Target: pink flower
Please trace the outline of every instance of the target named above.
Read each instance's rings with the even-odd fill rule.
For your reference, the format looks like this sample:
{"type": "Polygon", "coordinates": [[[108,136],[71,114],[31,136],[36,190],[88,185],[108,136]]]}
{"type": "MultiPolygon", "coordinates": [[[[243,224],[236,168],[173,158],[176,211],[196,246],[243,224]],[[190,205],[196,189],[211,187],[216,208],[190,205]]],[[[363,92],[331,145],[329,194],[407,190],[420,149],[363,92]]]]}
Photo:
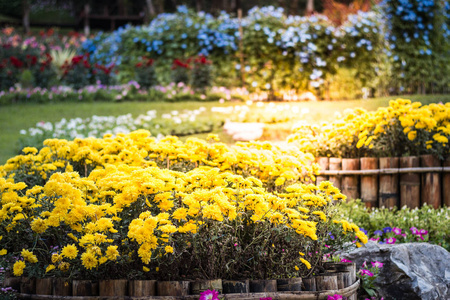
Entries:
{"type": "Polygon", "coordinates": [[[261,298],[259,299],[261,300],[272,300],[272,297],[263,297],[261,298]]]}
{"type": "Polygon", "coordinates": [[[360,271],[362,276],[366,275],[370,277],[374,276],[373,275],[373,273],[366,269],[361,269],[360,271]]]}
{"type": "Polygon", "coordinates": [[[377,238],[370,238],[369,240],[377,242],[381,239],[379,237],[377,238]]]}
{"type": "Polygon", "coordinates": [[[214,290],[206,290],[200,294],[200,296],[199,300],[219,300],[218,296],[219,292],[214,290]]]}
{"type": "Polygon", "coordinates": [[[410,229],[413,235],[414,234],[416,235],[419,234],[419,232],[417,228],[415,227],[411,227],[410,229]]]}
{"type": "Polygon", "coordinates": [[[383,263],[376,261],[375,262],[371,262],[372,266],[372,267],[381,268],[383,267],[383,263]]]}
{"type": "Polygon", "coordinates": [[[392,233],[393,231],[396,235],[400,235],[402,233],[402,229],[400,228],[395,227],[392,229],[392,233]]]}
{"type": "Polygon", "coordinates": [[[420,235],[427,235],[428,233],[428,231],[424,229],[421,229],[419,232],[420,235]]]}
{"type": "Polygon", "coordinates": [[[388,238],[386,240],[387,245],[388,244],[395,244],[396,240],[396,238],[392,237],[388,238]]]}
{"type": "Polygon", "coordinates": [[[342,300],[343,298],[341,295],[337,294],[336,294],[332,296],[329,295],[327,298],[327,300],[342,300]]]}

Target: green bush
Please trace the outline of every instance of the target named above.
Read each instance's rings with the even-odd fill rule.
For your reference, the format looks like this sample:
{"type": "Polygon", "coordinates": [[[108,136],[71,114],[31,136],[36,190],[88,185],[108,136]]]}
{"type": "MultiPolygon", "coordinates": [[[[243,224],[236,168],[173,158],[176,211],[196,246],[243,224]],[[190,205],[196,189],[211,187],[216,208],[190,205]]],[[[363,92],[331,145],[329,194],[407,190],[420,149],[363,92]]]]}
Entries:
{"type": "Polygon", "coordinates": [[[378,242],[384,242],[389,238],[395,238],[395,243],[408,242],[420,242],[425,241],[442,246],[450,251],[450,208],[446,207],[435,209],[429,205],[425,205],[420,208],[410,209],[406,207],[390,209],[386,208],[376,208],[372,209],[366,208],[364,203],[359,200],[350,202],[339,204],[338,208],[343,216],[347,216],[352,222],[356,223],[368,232],[367,236],[375,240],[379,239],[378,242]],[[427,234],[414,234],[414,228],[427,231],[427,234]],[[395,228],[401,229],[402,235],[391,231],[395,228]]]}

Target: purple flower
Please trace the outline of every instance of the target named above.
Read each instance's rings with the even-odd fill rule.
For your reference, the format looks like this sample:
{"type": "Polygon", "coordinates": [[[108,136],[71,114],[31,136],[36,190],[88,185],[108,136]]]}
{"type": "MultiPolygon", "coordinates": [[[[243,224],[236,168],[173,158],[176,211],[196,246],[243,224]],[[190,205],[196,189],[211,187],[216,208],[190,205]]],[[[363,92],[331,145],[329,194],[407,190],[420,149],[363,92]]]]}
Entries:
{"type": "Polygon", "coordinates": [[[400,228],[395,227],[392,229],[392,233],[393,232],[397,235],[401,235],[402,231],[402,229],[400,228]]]}
{"type": "Polygon", "coordinates": [[[361,269],[360,271],[362,276],[366,275],[370,277],[372,277],[374,274],[368,270],[364,269],[361,269]]]}
{"type": "Polygon", "coordinates": [[[383,232],[386,233],[392,232],[392,228],[390,227],[385,227],[384,229],[383,227],[383,232]]]}
{"type": "Polygon", "coordinates": [[[261,297],[260,300],[272,300],[272,297],[261,297]]]}
{"type": "Polygon", "coordinates": [[[343,298],[341,295],[337,294],[336,294],[332,296],[330,294],[327,298],[327,300],[342,300],[343,298]]]}
{"type": "Polygon", "coordinates": [[[219,300],[218,296],[219,292],[214,290],[206,290],[200,294],[200,296],[199,300],[219,300]]]}
{"type": "Polygon", "coordinates": [[[341,262],[346,263],[350,263],[353,261],[343,258],[345,259],[341,259],[341,262]]]}
{"type": "Polygon", "coordinates": [[[382,236],[383,235],[383,231],[379,230],[375,230],[374,233],[374,235],[377,235],[382,236]]]}
{"type": "Polygon", "coordinates": [[[415,227],[411,227],[410,229],[412,233],[412,234],[416,235],[419,234],[419,230],[415,227]]]}
{"type": "Polygon", "coordinates": [[[371,261],[372,267],[381,268],[383,267],[383,263],[382,263],[378,261],[374,261],[376,262],[372,262],[371,261]]]}
{"type": "Polygon", "coordinates": [[[395,244],[396,240],[397,239],[393,237],[389,237],[391,238],[388,238],[385,240],[387,244],[395,244]]]}
{"type": "Polygon", "coordinates": [[[369,234],[368,233],[368,231],[363,228],[359,228],[360,230],[360,231],[364,232],[365,235],[369,234]]]}

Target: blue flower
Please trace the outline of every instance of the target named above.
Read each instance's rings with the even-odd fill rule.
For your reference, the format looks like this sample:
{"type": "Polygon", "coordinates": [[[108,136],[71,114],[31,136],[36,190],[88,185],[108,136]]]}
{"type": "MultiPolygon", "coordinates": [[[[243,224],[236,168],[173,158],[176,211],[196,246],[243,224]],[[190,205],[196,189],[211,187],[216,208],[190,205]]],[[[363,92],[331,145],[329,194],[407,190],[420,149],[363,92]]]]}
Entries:
{"type": "Polygon", "coordinates": [[[382,236],[383,235],[383,231],[379,230],[375,230],[374,233],[374,235],[377,235],[382,236]]]}
{"type": "Polygon", "coordinates": [[[385,227],[384,229],[383,227],[383,232],[386,233],[392,232],[392,228],[390,227],[385,227]]]}

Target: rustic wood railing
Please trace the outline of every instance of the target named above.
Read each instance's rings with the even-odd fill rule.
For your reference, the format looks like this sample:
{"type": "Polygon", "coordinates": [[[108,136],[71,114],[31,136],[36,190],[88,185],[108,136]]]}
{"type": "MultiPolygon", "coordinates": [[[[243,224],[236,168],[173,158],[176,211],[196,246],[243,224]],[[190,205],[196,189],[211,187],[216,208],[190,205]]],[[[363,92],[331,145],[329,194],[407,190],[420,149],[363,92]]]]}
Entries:
{"type": "Polygon", "coordinates": [[[361,199],[369,207],[401,207],[406,206],[412,208],[419,207],[426,203],[436,208],[443,206],[450,207],[450,158],[443,162],[431,155],[422,156],[371,158],[358,158],[354,159],[321,157],[316,160],[321,167],[320,174],[317,178],[316,184],[328,179],[350,199],[361,199]]]}

